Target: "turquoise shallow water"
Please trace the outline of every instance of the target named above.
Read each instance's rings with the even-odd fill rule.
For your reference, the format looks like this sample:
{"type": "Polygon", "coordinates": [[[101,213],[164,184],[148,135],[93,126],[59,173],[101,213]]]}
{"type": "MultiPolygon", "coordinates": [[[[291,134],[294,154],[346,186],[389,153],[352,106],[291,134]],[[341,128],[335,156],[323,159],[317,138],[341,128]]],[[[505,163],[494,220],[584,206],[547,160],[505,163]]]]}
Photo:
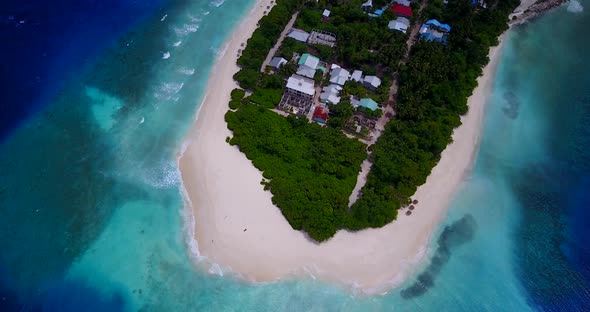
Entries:
{"type": "Polygon", "coordinates": [[[472,311],[583,310],[589,303],[587,238],[588,176],[590,165],[588,137],[590,85],[590,63],[585,60],[589,45],[571,30],[590,29],[590,19],[585,12],[574,14],[560,9],[531,24],[508,32],[493,92],[489,99],[480,149],[473,171],[456,194],[447,216],[432,241],[433,257],[405,284],[383,296],[367,297],[315,280],[307,279],[253,286],[231,277],[213,275],[195,268],[187,241],[187,228],[176,157],[203,94],[209,72],[223,42],[252,1],[221,1],[173,2],[166,9],[124,37],[93,66],[68,83],[51,104],[19,129],[0,146],[0,278],[1,310],[78,310],[211,311],[472,311]]]}

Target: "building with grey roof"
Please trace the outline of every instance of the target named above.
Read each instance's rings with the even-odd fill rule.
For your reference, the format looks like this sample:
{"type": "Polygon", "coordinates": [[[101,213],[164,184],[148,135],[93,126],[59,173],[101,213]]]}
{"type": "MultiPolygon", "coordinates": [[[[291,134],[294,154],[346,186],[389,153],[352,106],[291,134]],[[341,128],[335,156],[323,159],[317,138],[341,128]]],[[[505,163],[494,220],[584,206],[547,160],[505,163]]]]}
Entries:
{"type": "Polygon", "coordinates": [[[292,28],[289,32],[287,36],[301,42],[306,43],[309,38],[310,34],[302,30],[294,28],[292,28]]]}
{"type": "Polygon", "coordinates": [[[363,81],[363,85],[367,88],[372,90],[376,90],[381,84],[381,79],[375,76],[365,76],[364,80],[363,81]]]}
{"type": "Polygon", "coordinates": [[[351,80],[358,82],[362,82],[362,71],[358,70],[354,70],[351,76],[351,80]]]}
{"type": "Polygon", "coordinates": [[[296,74],[309,78],[314,78],[316,71],[316,70],[305,65],[300,65],[297,70],[296,74]]]}
{"type": "Polygon", "coordinates": [[[406,33],[408,29],[410,26],[410,22],[408,18],[399,16],[397,19],[389,21],[388,28],[391,30],[395,30],[400,31],[404,33],[406,33]]]}
{"type": "Polygon", "coordinates": [[[350,75],[349,71],[338,66],[338,67],[331,70],[330,77],[330,83],[331,83],[343,86],[349,79],[350,75]]]}
{"type": "Polygon", "coordinates": [[[342,87],[338,85],[332,84],[331,85],[324,87],[321,94],[320,95],[320,101],[324,102],[325,103],[338,104],[340,101],[340,92],[342,89],[342,87]]]}
{"type": "Polygon", "coordinates": [[[278,70],[281,66],[287,63],[287,60],[281,57],[273,57],[270,62],[269,65],[270,66],[273,68],[278,70]]]}

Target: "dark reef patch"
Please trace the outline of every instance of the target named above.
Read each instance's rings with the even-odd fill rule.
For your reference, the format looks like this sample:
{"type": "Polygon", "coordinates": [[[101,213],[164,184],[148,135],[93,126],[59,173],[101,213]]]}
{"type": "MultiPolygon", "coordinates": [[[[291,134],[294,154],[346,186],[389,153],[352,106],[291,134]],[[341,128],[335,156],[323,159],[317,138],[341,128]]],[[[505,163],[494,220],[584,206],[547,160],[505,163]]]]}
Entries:
{"type": "Polygon", "coordinates": [[[402,298],[406,299],[410,299],[424,295],[430,289],[434,286],[434,282],[444,265],[448,263],[454,249],[472,240],[477,229],[477,224],[475,219],[471,214],[467,214],[450,225],[446,226],[440,235],[437,242],[438,246],[433,257],[428,267],[422,273],[418,275],[417,280],[410,286],[401,291],[402,298]]]}

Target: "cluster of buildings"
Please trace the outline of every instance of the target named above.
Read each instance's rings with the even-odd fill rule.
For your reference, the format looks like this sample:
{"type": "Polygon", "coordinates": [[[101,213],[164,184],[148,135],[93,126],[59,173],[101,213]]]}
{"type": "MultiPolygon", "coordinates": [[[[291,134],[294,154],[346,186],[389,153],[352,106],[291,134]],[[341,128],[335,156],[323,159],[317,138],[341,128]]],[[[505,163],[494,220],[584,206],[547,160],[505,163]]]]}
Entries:
{"type": "MultiPolygon", "coordinates": [[[[286,112],[301,115],[306,115],[310,114],[312,108],[316,106],[312,116],[312,120],[322,123],[326,123],[328,110],[327,104],[336,105],[341,101],[341,92],[345,84],[349,81],[355,81],[361,84],[369,90],[375,90],[382,84],[381,79],[373,75],[363,75],[362,71],[356,70],[352,73],[336,64],[332,64],[329,75],[329,84],[320,89],[315,87],[315,82],[313,78],[318,70],[322,72],[322,77],[326,72],[325,63],[314,56],[306,53],[302,55],[297,62],[298,66],[296,73],[288,78],[285,90],[277,108],[286,112]],[[316,105],[316,92],[319,92],[319,104],[316,105]]],[[[369,98],[357,99],[351,97],[351,102],[354,107],[364,107],[373,111],[378,109],[378,103],[369,98]]],[[[280,66],[287,61],[282,58],[274,57],[271,62],[271,66],[280,66]]]]}
{"type": "Polygon", "coordinates": [[[347,81],[354,81],[360,83],[369,90],[375,91],[381,84],[381,79],[376,76],[370,75],[363,76],[363,72],[359,70],[355,70],[352,74],[347,70],[336,64],[332,64],[329,80],[330,84],[324,87],[320,96],[320,101],[324,103],[334,104],[338,104],[341,98],[339,97],[340,92],[347,81]]]}
{"type": "MultiPolygon", "coordinates": [[[[392,5],[388,8],[396,14],[397,18],[388,22],[388,29],[406,33],[411,25],[411,19],[414,15],[410,6],[411,2],[410,0],[394,0],[392,5]]],[[[451,30],[451,27],[447,24],[443,24],[434,19],[431,19],[422,25],[420,29],[420,36],[425,40],[446,43],[448,34],[451,30]]],[[[372,8],[372,0],[368,0],[360,6],[366,11],[370,11],[372,8]]],[[[377,17],[382,15],[388,6],[368,14],[371,16],[377,17]]],[[[481,6],[482,0],[472,0],[474,4],[477,4],[481,6]]]]}
{"type": "MultiPolygon", "coordinates": [[[[329,105],[337,105],[342,99],[342,91],[345,84],[350,81],[358,83],[370,90],[375,91],[382,83],[379,77],[372,75],[364,75],[361,70],[350,71],[336,64],[330,66],[315,56],[308,53],[300,55],[295,54],[292,60],[297,66],[296,72],[288,78],[283,94],[277,108],[285,112],[302,116],[306,116],[313,121],[323,124],[327,122],[329,115],[329,105]],[[318,84],[319,71],[323,79],[328,74],[330,79],[325,80],[326,84],[321,88],[318,84]]],[[[300,29],[292,28],[286,36],[310,45],[324,45],[332,48],[336,46],[336,36],[331,33],[314,29],[309,33],[300,29]]],[[[349,122],[353,127],[345,127],[350,131],[360,133],[360,128],[368,128],[369,131],[374,129],[375,121],[371,118],[367,117],[363,119],[363,113],[357,113],[349,122]]],[[[350,103],[355,107],[362,107],[371,111],[379,110],[379,104],[371,98],[356,98],[350,95],[350,103]]],[[[268,65],[276,70],[290,61],[282,57],[273,57],[268,65]]],[[[331,13],[328,9],[322,12],[322,19],[328,19],[331,13]]]]}
{"type": "MultiPolygon", "coordinates": [[[[289,77],[287,81],[286,87],[280,102],[278,108],[284,111],[295,114],[303,115],[307,115],[314,103],[315,89],[315,84],[314,77],[318,69],[325,73],[325,63],[321,62],[318,57],[305,53],[299,59],[297,63],[298,65],[296,73],[289,77]]],[[[282,63],[282,61],[286,59],[276,57],[271,60],[271,66],[282,63]]]]}

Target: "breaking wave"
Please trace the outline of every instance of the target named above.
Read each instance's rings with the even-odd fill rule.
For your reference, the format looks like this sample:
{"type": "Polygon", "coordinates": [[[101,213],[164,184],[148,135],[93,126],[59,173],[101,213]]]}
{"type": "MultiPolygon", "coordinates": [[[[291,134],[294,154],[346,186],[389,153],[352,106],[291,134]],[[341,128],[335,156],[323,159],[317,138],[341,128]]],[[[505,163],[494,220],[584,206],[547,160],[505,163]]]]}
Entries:
{"type": "Polygon", "coordinates": [[[155,97],[160,100],[167,100],[171,99],[173,95],[174,95],[180,91],[184,85],[184,83],[166,82],[168,83],[163,83],[159,86],[158,86],[156,91],[154,94],[155,97]]]}
{"type": "Polygon", "coordinates": [[[197,32],[199,28],[199,25],[197,24],[183,24],[183,26],[179,28],[180,27],[175,27],[174,30],[175,34],[180,37],[185,36],[191,33],[197,32]]]}
{"type": "Polygon", "coordinates": [[[189,76],[194,74],[195,73],[195,69],[193,68],[183,68],[185,67],[178,69],[178,72],[185,75],[189,76]]]}
{"type": "Polygon", "coordinates": [[[220,7],[225,1],[226,0],[215,0],[211,2],[210,3],[210,4],[216,7],[220,7]]]}

